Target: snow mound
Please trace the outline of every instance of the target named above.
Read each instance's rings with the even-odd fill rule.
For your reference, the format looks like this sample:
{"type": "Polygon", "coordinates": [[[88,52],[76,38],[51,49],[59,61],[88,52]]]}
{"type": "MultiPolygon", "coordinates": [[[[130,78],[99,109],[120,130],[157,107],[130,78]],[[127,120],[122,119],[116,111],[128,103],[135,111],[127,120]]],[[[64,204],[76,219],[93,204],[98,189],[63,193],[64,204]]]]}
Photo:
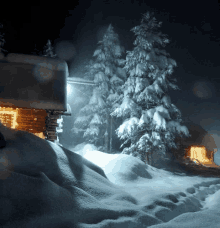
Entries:
{"type": "Polygon", "coordinates": [[[84,156],[88,151],[92,151],[97,150],[97,147],[94,145],[92,144],[82,143],[75,146],[72,146],[66,147],[67,149],[76,153],[82,156],[84,156]]]}
{"type": "Polygon", "coordinates": [[[81,152],[83,156],[49,141],[40,138],[27,132],[12,130],[0,125],[0,131],[6,140],[6,147],[0,149],[0,197],[1,201],[0,208],[0,221],[2,228],[15,228],[19,227],[30,228],[34,227],[55,228],[65,227],[84,228],[104,228],[108,227],[121,228],[143,228],[147,227],[158,228],[171,228],[206,227],[218,228],[220,221],[220,211],[219,207],[220,199],[220,178],[204,178],[200,177],[176,176],[169,172],[146,165],[138,159],[129,155],[119,154],[106,154],[97,150],[93,151],[95,147],[91,144],[78,145],[76,149],[81,152]],[[102,170],[101,166],[105,166],[102,170]]]}
{"type": "Polygon", "coordinates": [[[86,159],[97,165],[103,169],[104,171],[109,162],[113,160],[119,156],[119,154],[109,154],[95,150],[96,151],[91,150],[94,148],[90,145],[92,144],[87,144],[82,150],[80,155],[84,157],[86,159]]]}

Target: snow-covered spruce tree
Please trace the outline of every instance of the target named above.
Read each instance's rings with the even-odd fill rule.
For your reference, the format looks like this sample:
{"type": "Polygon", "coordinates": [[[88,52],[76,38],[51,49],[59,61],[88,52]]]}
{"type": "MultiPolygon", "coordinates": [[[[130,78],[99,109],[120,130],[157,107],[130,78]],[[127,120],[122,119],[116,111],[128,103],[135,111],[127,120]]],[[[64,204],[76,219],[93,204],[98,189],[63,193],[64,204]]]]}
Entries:
{"type": "Polygon", "coordinates": [[[130,145],[123,149],[122,153],[129,154],[139,158],[146,163],[151,164],[152,153],[156,153],[164,158],[169,148],[176,148],[175,139],[176,135],[186,136],[190,136],[188,130],[185,126],[181,126],[181,113],[175,105],[171,104],[171,100],[167,93],[169,89],[180,89],[173,83],[177,81],[171,78],[173,68],[176,64],[175,60],[171,59],[166,51],[162,49],[169,41],[162,33],[156,30],[161,26],[162,22],[157,22],[153,15],[148,12],[143,15],[140,25],[130,30],[136,34],[136,39],[134,42],[135,48],[131,51],[127,51],[124,70],[125,68],[129,75],[124,85],[124,95],[122,104],[110,115],[124,118],[124,122],[117,130],[117,134],[124,142],[121,146],[130,145]]]}
{"type": "Polygon", "coordinates": [[[52,44],[51,46],[51,42],[48,38],[48,41],[44,48],[44,52],[43,56],[48,57],[56,58],[57,56],[58,55],[54,54],[52,44]]]}
{"type": "MultiPolygon", "coordinates": [[[[90,67],[89,71],[89,75],[93,75],[93,80],[96,85],[93,90],[93,94],[88,104],[80,110],[79,115],[75,122],[75,128],[85,129],[84,136],[86,141],[94,143],[99,146],[104,146],[106,143],[104,139],[105,134],[110,135],[110,125],[109,120],[110,114],[117,106],[117,102],[122,94],[121,86],[123,85],[126,75],[125,71],[121,68],[125,62],[120,58],[125,49],[120,45],[118,35],[114,31],[112,25],[109,26],[101,41],[98,42],[99,46],[95,51],[93,55],[92,65],[90,67]]],[[[108,138],[107,147],[108,151],[110,140],[108,138]]],[[[113,125],[116,121],[112,121],[113,125]]]]}

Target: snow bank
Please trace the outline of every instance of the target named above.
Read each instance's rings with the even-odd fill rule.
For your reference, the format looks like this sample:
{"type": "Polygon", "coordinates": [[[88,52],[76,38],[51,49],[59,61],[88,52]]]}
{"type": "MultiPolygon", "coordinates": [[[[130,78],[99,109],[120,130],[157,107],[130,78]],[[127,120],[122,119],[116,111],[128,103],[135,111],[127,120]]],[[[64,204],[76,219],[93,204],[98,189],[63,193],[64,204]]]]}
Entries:
{"type": "Polygon", "coordinates": [[[39,227],[46,227],[103,228],[107,227],[122,228],[144,228],[148,227],[157,228],[170,228],[207,227],[218,228],[220,221],[220,210],[218,206],[220,202],[220,178],[210,178],[178,176],[170,172],[151,167],[131,156],[122,154],[112,155],[97,151],[92,145],[80,145],[76,148],[83,156],[26,132],[17,131],[4,128],[0,125],[0,131],[6,139],[6,147],[0,149],[0,211],[0,218],[1,228],[13,228],[22,227],[26,228],[39,227]]]}
{"type": "Polygon", "coordinates": [[[184,174],[175,175],[174,173],[153,167],[145,164],[133,156],[121,154],[112,155],[97,151],[89,151],[83,155],[85,158],[99,166],[103,169],[108,179],[113,183],[120,187],[136,199],[143,207],[141,208],[164,223],[155,225],[148,227],[157,228],[167,228],[210,227],[219,227],[219,214],[220,210],[218,206],[220,201],[220,178],[189,177],[184,174]],[[189,220],[189,215],[192,220],[189,220]]]}

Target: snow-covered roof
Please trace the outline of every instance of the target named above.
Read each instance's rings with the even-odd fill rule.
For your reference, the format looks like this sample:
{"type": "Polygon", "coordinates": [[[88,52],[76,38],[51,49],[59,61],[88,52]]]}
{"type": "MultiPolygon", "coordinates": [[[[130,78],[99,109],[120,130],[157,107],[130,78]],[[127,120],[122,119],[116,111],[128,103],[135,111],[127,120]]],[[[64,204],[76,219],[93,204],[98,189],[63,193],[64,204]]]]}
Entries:
{"type": "Polygon", "coordinates": [[[13,53],[9,53],[6,58],[2,53],[0,56],[0,62],[2,61],[6,61],[12,63],[25,63],[39,65],[43,67],[46,67],[52,70],[66,71],[67,64],[66,62],[62,60],[57,58],[57,59],[49,57],[46,57],[34,55],[30,55],[13,53]]]}
{"type": "Polygon", "coordinates": [[[1,77],[0,84],[0,104],[4,105],[6,103],[11,106],[14,105],[21,108],[28,108],[45,109],[65,111],[67,110],[66,79],[68,75],[68,67],[66,62],[60,59],[55,59],[48,57],[44,57],[33,55],[18,54],[14,53],[10,53],[5,57],[1,53],[0,58],[0,73],[1,77]]]}

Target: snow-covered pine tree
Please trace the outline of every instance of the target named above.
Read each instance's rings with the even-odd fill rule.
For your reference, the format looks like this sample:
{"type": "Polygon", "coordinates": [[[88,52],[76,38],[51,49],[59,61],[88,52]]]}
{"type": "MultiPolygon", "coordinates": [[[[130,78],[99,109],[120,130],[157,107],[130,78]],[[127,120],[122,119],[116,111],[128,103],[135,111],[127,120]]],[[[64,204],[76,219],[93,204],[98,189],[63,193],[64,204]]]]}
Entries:
{"type": "Polygon", "coordinates": [[[162,49],[169,41],[162,33],[156,30],[161,26],[162,22],[157,22],[152,13],[148,12],[144,14],[140,25],[130,29],[136,34],[136,39],[134,42],[135,48],[131,51],[127,51],[126,62],[124,69],[129,73],[127,80],[124,85],[124,95],[122,104],[110,115],[124,118],[124,122],[117,130],[117,134],[120,139],[125,140],[122,146],[131,145],[124,148],[122,153],[129,154],[139,158],[143,161],[151,164],[152,153],[165,157],[166,153],[169,148],[177,148],[174,140],[177,135],[186,136],[190,136],[187,128],[181,125],[181,113],[175,105],[171,104],[171,100],[167,93],[169,89],[180,89],[173,83],[177,81],[171,78],[173,68],[176,64],[175,60],[171,59],[166,51],[162,49]]]}
{"type": "MultiPolygon", "coordinates": [[[[117,106],[117,102],[122,94],[122,90],[121,87],[123,84],[126,76],[126,72],[122,68],[124,60],[120,58],[124,51],[124,48],[120,44],[118,36],[114,31],[112,25],[110,24],[102,40],[98,42],[99,46],[95,51],[93,55],[93,59],[90,63],[92,64],[89,69],[87,77],[93,75],[93,80],[96,85],[93,90],[93,94],[88,104],[80,110],[79,115],[75,122],[75,128],[78,129],[85,130],[84,136],[87,142],[91,142],[103,147],[105,143],[103,137],[107,132],[110,136],[110,126],[109,120],[110,114],[117,106]]],[[[108,145],[107,151],[108,149],[110,140],[108,140],[108,145]]]]}
{"type": "Polygon", "coordinates": [[[58,56],[55,54],[54,55],[52,44],[51,46],[51,42],[48,38],[48,41],[44,48],[45,52],[44,50],[44,55],[43,56],[55,58],[58,56]]]}
{"type": "Polygon", "coordinates": [[[4,47],[6,42],[5,41],[4,36],[5,38],[5,34],[3,30],[3,25],[4,24],[0,23],[0,53],[3,53],[4,55],[8,53],[7,49],[6,51],[4,47]]]}

